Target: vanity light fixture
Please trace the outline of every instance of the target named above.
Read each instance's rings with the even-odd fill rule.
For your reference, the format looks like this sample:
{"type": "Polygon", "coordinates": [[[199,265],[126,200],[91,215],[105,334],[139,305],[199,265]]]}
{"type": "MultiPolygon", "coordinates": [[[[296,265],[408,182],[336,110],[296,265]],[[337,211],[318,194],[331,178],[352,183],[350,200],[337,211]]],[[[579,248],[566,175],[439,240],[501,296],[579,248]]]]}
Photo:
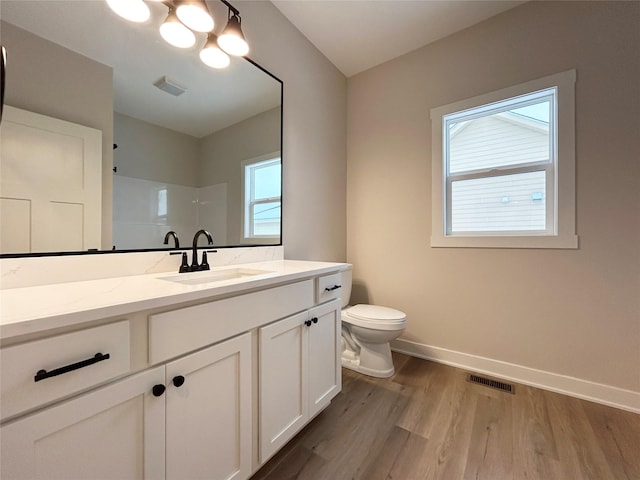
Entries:
{"type": "Polygon", "coordinates": [[[150,10],[143,0],[106,0],[110,8],[118,15],[127,20],[137,23],[141,23],[147,21],[150,17],[150,10]]]}
{"type": "Polygon", "coordinates": [[[195,34],[181,22],[177,16],[174,8],[170,5],[169,12],[166,19],[160,27],[160,34],[166,42],[178,48],[189,48],[195,45],[196,41],[195,34]]]}
{"type": "Polygon", "coordinates": [[[249,48],[241,28],[241,21],[240,12],[226,0],[219,1],[228,7],[228,22],[219,37],[213,34],[214,20],[210,13],[205,0],[106,0],[107,4],[115,13],[129,21],[140,23],[145,22],[150,18],[151,14],[149,7],[145,2],[161,3],[168,7],[168,14],[166,19],[160,27],[161,36],[168,43],[178,48],[185,49],[193,47],[198,41],[197,34],[208,34],[199,56],[203,63],[213,68],[223,68],[229,65],[230,60],[227,54],[235,56],[244,56],[249,52],[249,48]]]}
{"type": "MultiPolygon", "coordinates": [[[[249,47],[244,37],[241,27],[241,19],[237,10],[229,5],[229,16],[227,24],[218,40],[219,45],[228,54],[236,56],[243,56],[247,54],[249,50],[249,47]]],[[[226,4],[228,3],[223,0],[221,1],[226,4]]]]}
{"type": "Polygon", "coordinates": [[[199,55],[202,62],[211,67],[219,69],[227,67],[230,63],[230,59],[228,55],[219,48],[216,34],[210,33],[204,46],[199,55]]]}
{"type": "Polygon", "coordinates": [[[214,28],[214,19],[210,14],[204,0],[175,0],[177,18],[189,29],[197,32],[206,33],[211,32],[214,28]]]}

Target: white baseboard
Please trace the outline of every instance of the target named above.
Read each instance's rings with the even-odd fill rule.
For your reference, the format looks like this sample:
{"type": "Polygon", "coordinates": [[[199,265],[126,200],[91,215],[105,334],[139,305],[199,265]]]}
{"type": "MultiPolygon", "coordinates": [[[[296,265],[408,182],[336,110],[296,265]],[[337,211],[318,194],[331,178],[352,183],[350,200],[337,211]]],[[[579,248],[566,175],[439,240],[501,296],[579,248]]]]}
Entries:
{"type": "Polygon", "coordinates": [[[402,339],[398,339],[391,342],[392,350],[409,355],[468,370],[493,376],[523,384],[591,401],[640,414],[640,392],[636,392],[563,375],[487,358],[418,343],[402,339]]]}

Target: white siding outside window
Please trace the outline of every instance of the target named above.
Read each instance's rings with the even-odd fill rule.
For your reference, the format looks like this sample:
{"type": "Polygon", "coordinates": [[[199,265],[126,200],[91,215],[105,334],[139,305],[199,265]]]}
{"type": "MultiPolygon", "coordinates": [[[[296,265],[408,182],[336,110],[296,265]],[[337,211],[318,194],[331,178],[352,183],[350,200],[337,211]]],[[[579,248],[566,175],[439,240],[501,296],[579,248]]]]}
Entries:
{"type": "Polygon", "coordinates": [[[575,71],[569,71],[431,110],[433,130],[433,172],[432,246],[547,248],[576,248],[575,224],[574,95],[575,71]]]}
{"type": "Polygon", "coordinates": [[[451,183],[451,230],[453,234],[460,232],[520,232],[524,231],[541,232],[546,231],[545,178],[545,171],[532,172],[455,181],[451,183]]]}

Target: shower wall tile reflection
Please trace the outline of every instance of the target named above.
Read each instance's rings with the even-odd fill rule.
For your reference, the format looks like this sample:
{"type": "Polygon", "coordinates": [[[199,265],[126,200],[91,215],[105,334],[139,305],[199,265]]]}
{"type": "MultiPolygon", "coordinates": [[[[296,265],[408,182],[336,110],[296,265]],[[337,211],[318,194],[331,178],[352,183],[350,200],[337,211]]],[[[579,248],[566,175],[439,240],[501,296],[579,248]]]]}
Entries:
{"type": "MultiPolygon", "coordinates": [[[[226,183],[198,188],[115,175],[113,187],[113,244],[117,250],[140,248],[167,248],[163,243],[164,235],[171,230],[175,231],[180,239],[181,247],[188,247],[195,232],[202,227],[213,233],[215,244],[224,244],[226,240],[226,183]]],[[[173,247],[172,239],[168,247],[173,247]]]]}

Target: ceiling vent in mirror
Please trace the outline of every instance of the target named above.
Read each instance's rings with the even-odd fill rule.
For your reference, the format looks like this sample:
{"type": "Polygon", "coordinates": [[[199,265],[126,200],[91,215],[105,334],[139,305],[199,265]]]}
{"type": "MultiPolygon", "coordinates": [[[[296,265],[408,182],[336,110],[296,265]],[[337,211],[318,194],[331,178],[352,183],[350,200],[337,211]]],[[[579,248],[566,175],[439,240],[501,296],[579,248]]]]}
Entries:
{"type": "Polygon", "coordinates": [[[165,92],[175,96],[178,96],[182,94],[186,91],[186,87],[181,86],[181,85],[165,76],[163,76],[156,81],[153,85],[165,92]]]}

